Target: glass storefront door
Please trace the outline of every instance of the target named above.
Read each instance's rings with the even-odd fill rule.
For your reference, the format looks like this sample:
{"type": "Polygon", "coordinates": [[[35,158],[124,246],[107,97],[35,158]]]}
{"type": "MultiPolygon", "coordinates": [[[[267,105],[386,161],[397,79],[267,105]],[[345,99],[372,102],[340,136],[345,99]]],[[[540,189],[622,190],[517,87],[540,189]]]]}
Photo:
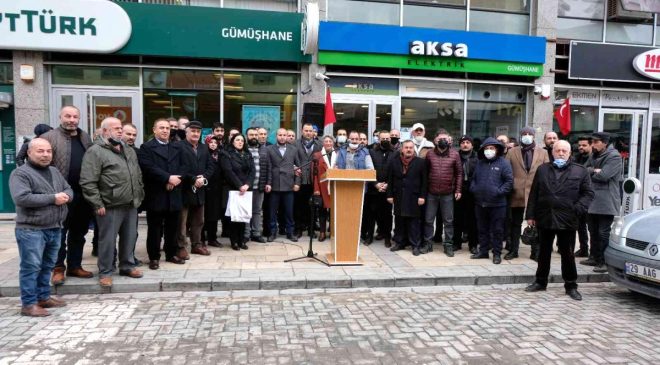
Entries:
{"type": "Polygon", "coordinates": [[[374,131],[386,130],[390,130],[394,128],[399,128],[400,103],[398,97],[393,98],[381,96],[363,97],[357,97],[354,95],[345,95],[337,94],[333,96],[333,104],[337,121],[333,125],[333,136],[338,129],[345,129],[349,132],[353,130],[361,132],[367,133],[371,143],[371,137],[374,131]]]}
{"type": "Polygon", "coordinates": [[[612,136],[611,144],[618,150],[622,157],[623,161],[623,178],[634,177],[642,181],[644,177],[644,169],[639,167],[644,165],[645,156],[641,151],[646,151],[645,134],[645,125],[646,111],[629,110],[602,109],[600,118],[601,124],[600,130],[610,133],[612,136]]]}
{"type": "Polygon", "coordinates": [[[647,135],[645,139],[647,147],[642,150],[646,152],[645,157],[644,171],[643,190],[640,198],[643,209],[660,206],[660,112],[652,112],[649,122],[647,135]]]}
{"type": "MultiPolygon", "coordinates": [[[[123,124],[130,123],[135,124],[139,132],[142,130],[140,95],[139,91],[135,90],[102,90],[67,88],[54,88],[52,92],[51,114],[53,123],[57,124],[57,117],[60,109],[64,106],[72,105],[80,108],[80,128],[89,133],[93,133],[100,125],[103,120],[108,117],[114,117],[122,121],[123,124]]],[[[138,143],[141,143],[144,137],[138,133],[138,143]]]]}

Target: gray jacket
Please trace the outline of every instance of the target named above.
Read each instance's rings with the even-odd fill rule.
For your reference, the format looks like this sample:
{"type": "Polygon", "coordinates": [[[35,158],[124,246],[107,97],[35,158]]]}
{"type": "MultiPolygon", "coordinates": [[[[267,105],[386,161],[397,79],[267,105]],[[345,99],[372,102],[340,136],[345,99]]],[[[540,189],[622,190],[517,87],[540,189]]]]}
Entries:
{"type": "Polygon", "coordinates": [[[296,176],[294,172],[294,166],[301,166],[299,159],[299,154],[295,145],[287,144],[284,156],[281,155],[277,144],[266,147],[267,154],[270,164],[270,169],[268,177],[267,184],[272,187],[272,191],[279,192],[286,192],[293,191],[293,185],[300,185],[300,177],[296,176]]]}
{"type": "Polygon", "coordinates": [[[620,213],[621,204],[620,183],[622,176],[623,168],[621,156],[617,150],[609,145],[607,149],[598,155],[592,155],[592,157],[585,165],[591,175],[592,187],[595,193],[595,197],[589,207],[588,214],[617,215],[620,213]],[[594,169],[600,169],[599,173],[594,173],[594,169]]]}
{"type": "MultiPolygon", "coordinates": [[[[53,157],[52,164],[58,169],[65,179],[68,179],[71,150],[71,135],[60,126],[44,134],[39,137],[49,141],[52,147],[53,157]]],[[[84,149],[87,150],[93,143],[89,135],[80,129],[77,130],[84,149]]]]}
{"type": "Polygon", "coordinates": [[[301,185],[308,185],[313,183],[311,173],[312,165],[311,167],[312,156],[314,153],[320,151],[322,148],[322,143],[317,140],[312,140],[310,150],[308,154],[302,139],[298,139],[294,144],[298,150],[298,158],[300,163],[301,164],[297,166],[303,166],[301,169],[301,185]]]}
{"type": "Polygon", "coordinates": [[[67,205],[65,204],[59,206],[55,205],[55,194],[63,192],[69,196],[71,202],[74,193],[68,183],[55,167],[48,166],[52,177],[53,185],[46,181],[32,165],[27,163],[12,171],[9,181],[9,189],[16,208],[16,228],[44,229],[61,227],[67,215],[67,205]]]}

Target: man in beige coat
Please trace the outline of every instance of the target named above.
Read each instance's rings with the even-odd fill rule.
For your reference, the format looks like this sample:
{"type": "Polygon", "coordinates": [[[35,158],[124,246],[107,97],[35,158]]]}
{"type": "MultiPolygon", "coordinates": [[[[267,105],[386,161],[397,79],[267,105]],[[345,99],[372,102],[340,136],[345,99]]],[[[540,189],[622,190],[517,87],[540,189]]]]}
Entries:
{"type": "MultiPolygon", "coordinates": [[[[511,200],[511,224],[510,228],[511,242],[511,248],[504,258],[506,260],[511,260],[518,257],[518,251],[520,243],[521,232],[525,209],[536,171],[543,163],[550,162],[547,153],[542,147],[536,146],[534,139],[535,130],[531,127],[527,126],[521,129],[520,146],[512,148],[508,153],[506,158],[511,163],[514,180],[514,185],[511,200]]],[[[538,246],[532,246],[532,253],[530,258],[536,261],[538,253],[538,246]]]]}

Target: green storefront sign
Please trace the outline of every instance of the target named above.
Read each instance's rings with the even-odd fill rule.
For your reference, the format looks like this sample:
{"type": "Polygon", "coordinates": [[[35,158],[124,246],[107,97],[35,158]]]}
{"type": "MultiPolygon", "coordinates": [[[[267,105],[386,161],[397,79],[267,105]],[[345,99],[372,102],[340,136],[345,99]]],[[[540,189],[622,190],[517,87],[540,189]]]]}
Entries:
{"type": "Polygon", "coordinates": [[[177,57],[214,58],[293,62],[310,62],[312,57],[303,55],[301,48],[301,26],[304,14],[292,13],[186,6],[175,6],[127,3],[117,3],[128,13],[133,27],[130,39],[126,45],[116,53],[131,55],[143,55],[177,57]]]}

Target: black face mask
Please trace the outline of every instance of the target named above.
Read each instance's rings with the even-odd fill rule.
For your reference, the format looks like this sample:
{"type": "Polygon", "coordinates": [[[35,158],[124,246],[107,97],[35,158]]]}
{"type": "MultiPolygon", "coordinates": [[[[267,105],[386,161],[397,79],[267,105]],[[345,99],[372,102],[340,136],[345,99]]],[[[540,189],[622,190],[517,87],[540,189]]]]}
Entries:
{"type": "Polygon", "coordinates": [[[397,137],[391,137],[390,140],[392,145],[397,145],[399,143],[399,139],[401,138],[397,137]]]}
{"type": "Polygon", "coordinates": [[[437,143],[437,147],[442,150],[447,149],[449,145],[448,141],[444,139],[440,139],[437,143]]]}
{"type": "Polygon", "coordinates": [[[389,149],[391,146],[391,142],[387,140],[385,140],[380,142],[381,148],[385,149],[389,149]]]}
{"type": "Polygon", "coordinates": [[[248,139],[248,145],[254,147],[259,145],[258,139],[254,138],[250,139],[248,139]]]}

